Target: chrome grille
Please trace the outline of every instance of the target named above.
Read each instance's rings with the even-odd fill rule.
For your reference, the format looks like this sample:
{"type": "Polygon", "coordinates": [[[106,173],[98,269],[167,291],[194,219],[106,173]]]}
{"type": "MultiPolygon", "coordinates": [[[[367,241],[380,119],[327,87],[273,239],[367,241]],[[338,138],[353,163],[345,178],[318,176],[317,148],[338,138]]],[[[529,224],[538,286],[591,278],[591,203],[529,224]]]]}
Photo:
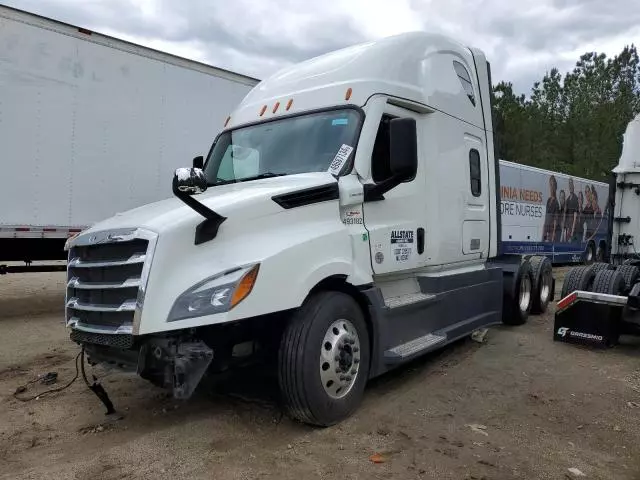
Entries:
{"type": "Polygon", "coordinates": [[[132,334],[144,299],[144,288],[155,243],[155,234],[140,229],[123,231],[95,232],[85,234],[74,240],[69,251],[67,270],[66,314],[67,325],[76,330],[102,334],[132,334]]]}

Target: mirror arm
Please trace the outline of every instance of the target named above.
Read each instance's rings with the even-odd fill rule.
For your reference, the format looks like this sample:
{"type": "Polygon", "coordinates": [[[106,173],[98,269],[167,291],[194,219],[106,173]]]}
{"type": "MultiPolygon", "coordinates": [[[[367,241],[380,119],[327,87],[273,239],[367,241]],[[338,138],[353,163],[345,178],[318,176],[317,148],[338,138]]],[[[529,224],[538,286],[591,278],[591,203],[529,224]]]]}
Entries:
{"type": "Polygon", "coordinates": [[[404,175],[394,175],[378,184],[364,184],[364,202],[379,201],[384,200],[384,194],[402,183],[406,176],[404,175]]]}
{"type": "Polygon", "coordinates": [[[199,214],[203,216],[206,219],[198,225],[196,229],[195,244],[198,245],[214,239],[217,235],[218,230],[220,226],[227,218],[217,213],[195,199],[187,193],[179,190],[176,183],[174,181],[172,189],[174,195],[183,202],[199,214]]]}
{"type": "Polygon", "coordinates": [[[204,167],[204,157],[202,156],[198,156],[193,159],[193,167],[196,168],[203,169],[204,167]]]}

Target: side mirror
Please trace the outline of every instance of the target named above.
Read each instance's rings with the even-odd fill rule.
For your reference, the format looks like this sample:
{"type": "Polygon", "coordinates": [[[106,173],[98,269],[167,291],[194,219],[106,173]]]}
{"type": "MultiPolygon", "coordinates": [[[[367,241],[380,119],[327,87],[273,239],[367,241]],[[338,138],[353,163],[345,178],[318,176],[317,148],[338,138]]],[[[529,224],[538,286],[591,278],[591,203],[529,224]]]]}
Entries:
{"type": "Polygon", "coordinates": [[[415,118],[398,118],[390,121],[390,166],[393,176],[405,180],[416,176],[418,162],[417,155],[417,131],[415,118]]]}
{"type": "Polygon", "coordinates": [[[173,192],[176,196],[185,195],[183,194],[189,195],[200,194],[207,190],[208,185],[203,170],[199,168],[179,168],[174,172],[173,185],[172,183],[173,192]]]}
{"type": "Polygon", "coordinates": [[[199,169],[203,169],[204,167],[204,157],[202,156],[195,156],[193,160],[193,168],[199,169]]]}

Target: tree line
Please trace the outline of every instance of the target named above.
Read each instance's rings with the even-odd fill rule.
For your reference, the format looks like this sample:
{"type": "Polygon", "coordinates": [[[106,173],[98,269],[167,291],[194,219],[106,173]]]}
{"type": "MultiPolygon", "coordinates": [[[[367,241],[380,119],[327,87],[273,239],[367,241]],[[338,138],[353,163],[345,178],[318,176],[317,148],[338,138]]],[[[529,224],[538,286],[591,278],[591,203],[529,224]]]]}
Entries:
{"type": "Polygon", "coordinates": [[[612,168],[617,164],[622,148],[623,134],[629,121],[640,111],[640,65],[638,51],[632,44],[612,58],[596,52],[589,52],[582,55],[571,72],[562,74],[555,68],[546,73],[541,81],[535,82],[529,96],[515,94],[511,82],[501,82],[493,87],[493,110],[496,150],[500,159],[552,170],[600,181],[608,181],[612,168]]]}

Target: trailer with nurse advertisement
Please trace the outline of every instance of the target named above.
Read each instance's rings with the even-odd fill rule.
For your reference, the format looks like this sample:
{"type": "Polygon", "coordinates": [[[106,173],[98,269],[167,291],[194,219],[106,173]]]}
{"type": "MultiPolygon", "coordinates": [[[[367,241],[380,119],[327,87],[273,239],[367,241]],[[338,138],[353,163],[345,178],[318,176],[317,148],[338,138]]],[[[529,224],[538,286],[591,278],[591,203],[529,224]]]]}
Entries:
{"type": "Polygon", "coordinates": [[[553,263],[570,263],[602,261],[606,254],[609,240],[608,229],[608,207],[609,185],[604,183],[510,162],[500,159],[500,188],[503,253],[508,254],[532,254],[548,256],[553,263]]]}

